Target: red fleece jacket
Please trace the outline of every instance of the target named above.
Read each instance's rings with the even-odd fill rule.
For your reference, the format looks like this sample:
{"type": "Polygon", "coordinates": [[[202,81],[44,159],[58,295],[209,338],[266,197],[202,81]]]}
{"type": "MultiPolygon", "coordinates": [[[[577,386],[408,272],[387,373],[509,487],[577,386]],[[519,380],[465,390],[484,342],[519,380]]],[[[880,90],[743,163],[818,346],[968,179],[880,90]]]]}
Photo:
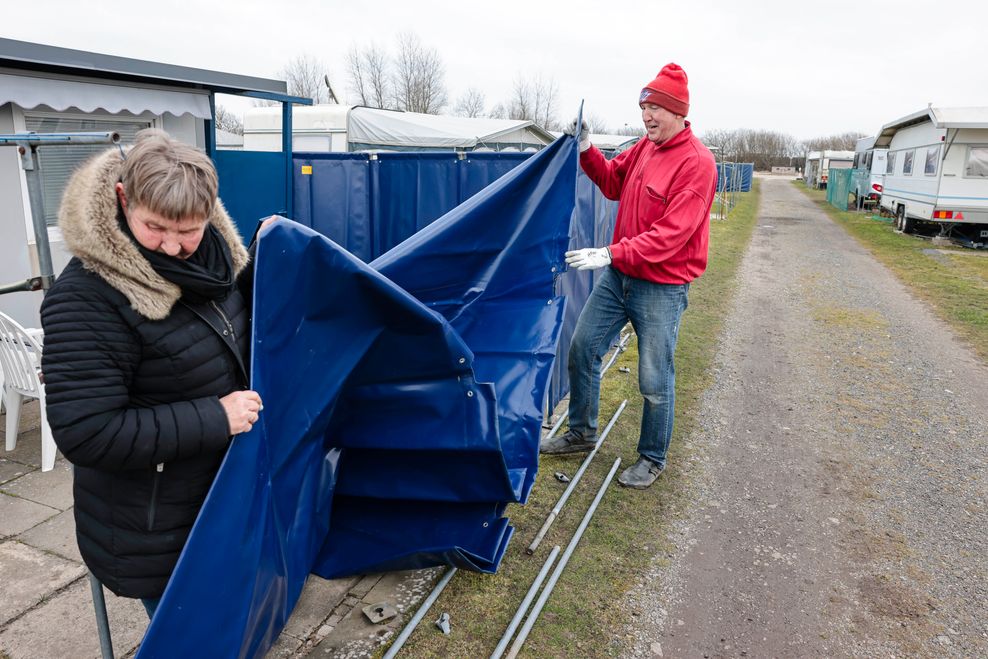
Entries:
{"type": "Polygon", "coordinates": [[[664,284],[688,283],[702,274],[706,268],[709,238],[709,218],[717,183],[716,164],[712,154],[693,134],[688,121],[681,132],[658,146],[644,137],[633,147],[608,161],[595,146],[581,154],[581,167],[607,198],[619,201],[613,241],[610,247],[613,265],[618,271],[633,277],[664,284]]]}

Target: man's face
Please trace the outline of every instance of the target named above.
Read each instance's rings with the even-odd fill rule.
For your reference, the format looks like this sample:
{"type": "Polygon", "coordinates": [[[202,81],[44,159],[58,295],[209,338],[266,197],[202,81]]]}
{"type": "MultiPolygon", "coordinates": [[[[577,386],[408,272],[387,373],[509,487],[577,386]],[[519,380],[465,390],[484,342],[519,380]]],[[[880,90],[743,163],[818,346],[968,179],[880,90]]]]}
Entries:
{"type": "Polygon", "coordinates": [[[648,139],[654,143],[659,144],[674,136],[684,128],[683,118],[658,105],[651,103],[641,104],[643,122],[648,139]]]}
{"type": "Polygon", "coordinates": [[[128,205],[121,184],[117,183],[117,190],[129,228],[141,246],[149,250],[158,252],[180,259],[186,259],[194,253],[202,240],[207,222],[205,217],[190,217],[174,220],[162,216],[145,207],[128,205]]]}

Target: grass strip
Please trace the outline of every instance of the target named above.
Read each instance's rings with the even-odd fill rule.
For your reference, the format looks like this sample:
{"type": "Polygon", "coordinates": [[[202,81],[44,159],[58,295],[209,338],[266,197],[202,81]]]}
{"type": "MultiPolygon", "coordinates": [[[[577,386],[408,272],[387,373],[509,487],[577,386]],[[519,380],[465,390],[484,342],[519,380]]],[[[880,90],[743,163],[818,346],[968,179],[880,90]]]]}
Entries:
{"type": "Polygon", "coordinates": [[[811,190],[798,181],[793,183],[882,263],[919,298],[928,303],[932,310],[954,330],[981,359],[988,359],[988,252],[947,245],[935,244],[928,239],[919,236],[896,233],[891,219],[879,217],[878,212],[859,212],[839,210],[826,202],[826,191],[811,190]]]}
{"type": "MultiPolygon", "coordinates": [[[[707,272],[691,285],[689,307],[683,317],[677,352],[677,389],[676,428],[665,473],[652,488],[642,491],[610,487],[525,645],[521,655],[537,657],[606,657],[619,653],[623,642],[614,635],[630,614],[622,606],[623,594],[641,580],[656,556],[662,557],[672,550],[667,537],[673,520],[686,512],[684,484],[691,477],[689,453],[681,439],[699,428],[698,412],[701,397],[712,381],[712,366],[719,336],[736,286],[736,274],[757,220],[759,182],[756,178],[752,192],[738,194],[739,202],[727,220],[711,222],[710,257],[707,272]]],[[[634,339],[602,382],[600,418],[604,424],[626,397],[630,403],[534,556],[525,555],[525,549],[567,485],[556,481],[552,473],[562,471],[572,476],[585,456],[543,456],[531,498],[526,506],[510,506],[507,512],[516,532],[496,576],[459,571],[433,607],[436,618],[442,610],[450,613],[452,633],[444,637],[430,624],[421,624],[403,648],[403,657],[487,657],[491,653],[554,544],[566,547],[617,455],[629,466],[635,460],[642,406],[637,377],[637,345],[634,339]],[[630,373],[619,372],[619,366],[630,368],[630,373]]]]}

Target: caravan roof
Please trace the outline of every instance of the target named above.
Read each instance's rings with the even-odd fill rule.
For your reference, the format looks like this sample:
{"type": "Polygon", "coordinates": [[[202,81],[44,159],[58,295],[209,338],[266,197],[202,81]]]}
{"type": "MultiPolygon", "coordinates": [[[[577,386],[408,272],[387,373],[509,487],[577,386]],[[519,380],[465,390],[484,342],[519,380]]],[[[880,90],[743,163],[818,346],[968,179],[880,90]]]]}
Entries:
{"type": "Polygon", "coordinates": [[[904,128],[928,122],[938,129],[982,128],[988,128],[988,107],[964,107],[946,108],[930,106],[884,125],[876,140],[876,146],[887,147],[895,133],[904,128]]]}
{"type": "Polygon", "coordinates": [[[456,117],[386,110],[357,106],[349,112],[348,141],[356,144],[445,148],[472,148],[484,143],[499,142],[501,138],[517,131],[525,131],[527,139],[519,139],[516,134],[510,142],[542,145],[552,142],[552,136],[531,121],[518,120],[456,117]]]}

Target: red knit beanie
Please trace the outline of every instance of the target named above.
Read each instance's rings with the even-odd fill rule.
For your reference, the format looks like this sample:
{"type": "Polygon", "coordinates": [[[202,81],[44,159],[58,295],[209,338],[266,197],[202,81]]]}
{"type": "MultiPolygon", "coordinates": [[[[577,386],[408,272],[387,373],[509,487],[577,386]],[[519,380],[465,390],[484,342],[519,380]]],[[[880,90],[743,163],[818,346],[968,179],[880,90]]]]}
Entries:
{"type": "Polygon", "coordinates": [[[648,103],[658,105],[675,114],[684,116],[688,115],[689,105],[688,79],[685,71],[675,63],[669,63],[663,67],[654,80],[645,86],[640,95],[639,106],[648,103]]]}

